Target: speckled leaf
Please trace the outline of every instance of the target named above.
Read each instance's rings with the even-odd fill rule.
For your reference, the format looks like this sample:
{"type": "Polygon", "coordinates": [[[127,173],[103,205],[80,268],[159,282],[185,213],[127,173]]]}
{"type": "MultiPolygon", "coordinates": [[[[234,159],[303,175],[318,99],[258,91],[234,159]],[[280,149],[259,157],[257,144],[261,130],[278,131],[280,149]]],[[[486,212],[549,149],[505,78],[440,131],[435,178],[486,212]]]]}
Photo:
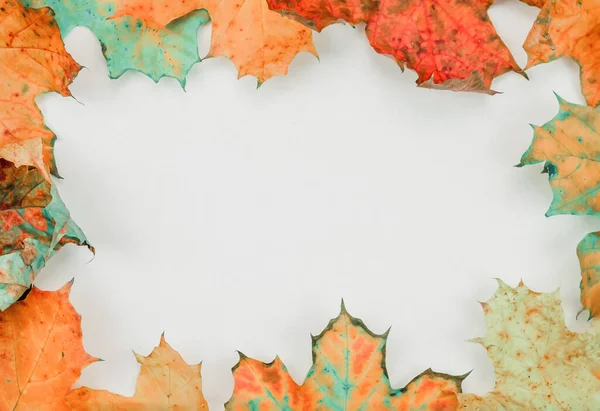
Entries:
{"type": "Polygon", "coordinates": [[[161,336],[160,343],[147,358],[136,353],[136,358],[141,367],[137,382],[135,393],[133,397],[127,397],[101,390],[93,390],[85,387],[74,390],[67,395],[66,400],[71,410],[83,411],[114,410],[132,411],[159,410],[190,410],[197,411],[208,410],[208,405],[202,394],[201,364],[189,366],[177,352],[165,341],[164,336],[161,336]]]}
{"type": "Polygon", "coordinates": [[[0,159],[0,196],[3,200],[0,205],[0,310],[5,310],[12,304],[30,287],[39,271],[44,267],[47,260],[66,243],[85,245],[93,251],[86,238],[79,228],[71,219],[68,211],[58,195],[56,188],[48,183],[35,168],[24,166],[17,168],[11,163],[0,159]]]}
{"type": "Polygon", "coordinates": [[[559,112],[552,120],[540,127],[534,126],[534,137],[531,145],[521,158],[520,166],[545,162],[544,169],[548,174],[553,193],[553,200],[546,215],[567,214],[597,214],[600,210],[600,112],[596,109],[569,103],[557,96],[559,101],[559,112]]]}
{"type": "Polygon", "coordinates": [[[166,0],[119,0],[116,16],[127,14],[139,18],[157,21],[160,26],[195,9],[207,9],[212,20],[212,34],[210,51],[207,57],[224,56],[230,58],[238,70],[238,78],[248,75],[256,77],[259,85],[269,78],[287,73],[289,64],[299,52],[308,52],[317,56],[310,30],[300,24],[269,10],[266,0],[186,0],[178,2],[170,2],[166,0]]]}
{"type": "Polygon", "coordinates": [[[582,89],[588,105],[597,106],[600,102],[600,2],[596,0],[548,0],[543,6],[524,44],[524,48],[528,55],[527,68],[565,56],[571,57],[579,64],[582,89]]]}
{"type": "Polygon", "coordinates": [[[50,181],[50,172],[57,174],[53,154],[54,134],[44,126],[42,116],[34,101],[37,96],[45,92],[57,92],[64,96],[70,96],[68,86],[81,68],[65,50],[58,28],[49,9],[34,10],[25,8],[16,0],[0,0],[0,156],[18,165],[31,165],[37,167],[47,180],[50,181]]]}
{"type": "Polygon", "coordinates": [[[362,321],[349,315],[342,304],[342,310],[339,316],[331,321],[325,330],[313,339],[313,364],[302,386],[295,383],[279,358],[268,364],[249,358],[241,353],[239,363],[233,368],[234,380],[234,393],[225,406],[226,410],[236,411],[249,410],[274,411],[279,410],[388,410],[400,411],[417,410],[455,410],[458,404],[456,395],[460,390],[462,377],[455,377],[427,370],[414,379],[403,389],[392,389],[385,368],[385,351],[387,335],[376,335],[369,330],[362,321]]]}
{"type": "Polygon", "coordinates": [[[55,11],[57,20],[64,37],[76,26],[85,26],[94,32],[101,44],[111,78],[118,78],[128,70],[136,70],[142,72],[155,81],[159,81],[163,77],[171,77],[177,79],[184,88],[187,75],[192,66],[200,60],[197,49],[197,34],[199,27],[209,21],[208,14],[202,10],[191,13],[161,28],[157,27],[155,23],[141,20],[129,16],[112,19],[115,8],[114,4],[108,1],[82,0],[23,0],[24,4],[33,7],[49,6],[55,11]]]}
{"type": "Polygon", "coordinates": [[[486,337],[475,340],[485,347],[495,368],[496,384],[494,390],[482,397],[472,394],[458,394],[461,409],[505,411],[520,410],[562,410],[595,411],[600,409],[600,322],[593,321],[589,330],[582,334],[570,332],[565,325],[559,292],[542,294],[533,292],[521,283],[515,289],[499,281],[499,288],[488,302],[482,303],[487,323],[486,337]]]}
{"type": "Polygon", "coordinates": [[[581,302],[584,308],[588,310],[592,317],[596,317],[600,312],[600,232],[588,233],[577,247],[577,254],[579,259],[581,270],[581,302]]]}
{"type": "Polygon", "coordinates": [[[0,312],[0,409],[18,411],[69,411],[64,397],[79,377],[83,368],[96,360],[85,352],[82,343],[81,318],[69,301],[69,295],[72,283],[68,283],[57,291],[42,291],[34,287],[26,299],[17,303],[4,312],[0,312]]]}
{"type": "Polygon", "coordinates": [[[268,0],[269,6],[319,31],[332,23],[342,20],[354,25],[362,22],[366,23],[366,34],[371,44],[377,52],[393,56],[401,67],[407,66],[418,73],[417,84],[431,88],[492,93],[490,86],[494,78],[511,70],[522,73],[508,49],[497,34],[486,12],[492,4],[492,0],[380,0],[268,0]]]}

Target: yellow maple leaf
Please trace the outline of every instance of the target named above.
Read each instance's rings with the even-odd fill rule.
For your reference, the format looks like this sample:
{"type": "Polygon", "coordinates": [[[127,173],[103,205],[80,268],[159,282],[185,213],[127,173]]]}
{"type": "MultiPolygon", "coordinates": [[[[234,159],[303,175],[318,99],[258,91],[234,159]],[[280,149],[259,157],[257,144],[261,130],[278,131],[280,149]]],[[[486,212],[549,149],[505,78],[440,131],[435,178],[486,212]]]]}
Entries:
{"type": "Polygon", "coordinates": [[[165,340],[163,335],[159,344],[148,357],[135,354],[137,361],[142,365],[136,386],[134,397],[126,397],[103,390],[95,390],[85,387],[74,390],[68,394],[66,400],[72,410],[141,410],[208,410],[208,405],[202,394],[201,364],[193,365],[188,365],[177,352],[165,340]]]}
{"type": "Polygon", "coordinates": [[[458,394],[461,409],[489,411],[514,410],[561,410],[596,411],[600,409],[600,380],[597,376],[600,366],[600,322],[593,321],[589,330],[581,334],[570,332],[565,325],[558,291],[551,293],[537,293],[530,290],[521,282],[516,288],[512,288],[499,280],[499,288],[489,301],[482,304],[486,316],[487,336],[475,340],[485,347],[495,368],[496,384],[491,392],[482,397],[472,394],[458,394]]]}

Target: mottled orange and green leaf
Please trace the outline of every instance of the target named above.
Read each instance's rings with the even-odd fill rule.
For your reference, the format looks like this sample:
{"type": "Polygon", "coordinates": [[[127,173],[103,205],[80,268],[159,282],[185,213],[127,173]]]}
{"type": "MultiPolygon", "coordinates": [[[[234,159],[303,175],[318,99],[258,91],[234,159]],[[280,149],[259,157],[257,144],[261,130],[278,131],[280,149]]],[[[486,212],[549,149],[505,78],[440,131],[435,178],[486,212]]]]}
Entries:
{"type": "Polygon", "coordinates": [[[12,163],[0,158],[0,231],[0,310],[5,310],[19,298],[31,285],[39,272],[56,251],[66,244],[86,245],[93,251],[84,234],[72,220],[55,187],[50,185],[36,168],[28,166],[15,167],[12,163]]]}
{"type": "Polygon", "coordinates": [[[521,159],[519,166],[534,164],[544,162],[544,171],[548,173],[550,183],[553,193],[553,200],[546,215],[566,214],[593,215],[600,213],[600,111],[593,108],[569,103],[558,97],[559,103],[559,112],[552,120],[540,127],[534,126],[534,135],[532,143],[521,159]]]}
{"type": "Polygon", "coordinates": [[[303,384],[296,384],[279,358],[268,364],[249,358],[241,353],[239,363],[233,368],[234,380],[234,393],[224,408],[231,411],[254,410],[268,411],[283,410],[385,410],[406,411],[420,409],[455,411],[458,403],[456,395],[460,390],[462,377],[455,377],[427,370],[418,376],[403,389],[391,389],[385,365],[385,351],[387,334],[379,335],[372,333],[362,321],[349,315],[343,306],[340,315],[331,321],[325,330],[313,339],[313,364],[303,384]]]}
{"type": "Polygon", "coordinates": [[[577,254],[579,259],[581,270],[581,302],[584,308],[589,310],[591,317],[597,317],[600,312],[600,232],[588,233],[577,247],[577,254]]]}
{"type": "Polygon", "coordinates": [[[547,0],[543,6],[524,44],[524,48],[528,55],[528,62],[526,68],[551,61],[564,56],[571,57],[579,64],[582,90],[587,103],[592,106],[600,105],[600,0],[547,0]]]}
{"type": "Polygon", "coordinates": [[[65,402],[65,396],[78,379],[83,368],[96,360],[85,352],[82,343],[81,318],[69,301],[69,295],[72,283],[68,283],[57,291],[42,291],[34,287],[26,299],[15,304],[7,310],[0,313],[0,410],[27,411],[65,411],[70,409],[65,402]]]}
{"type": "Polygon", "coordinates": [[[136,358],[141,367],[136,386],[134,397],[127,397],[102,390],[95,390],[85,387],[74,390],[68,394],[66,401],[71,409],[81,411],[114,410],[132,410],[136,411],[155,410],[181,410],[208,411],[208,405],[202,394],[201,364],[188,365],[179,354],[165,340],[163,335],[158,345],[147,358],[136,353],[136,358]]]}
{"type": "Polygon", "coordinates": [[[515,410],[565,410],[592,411],[600,409],[600,380],[597,375],[600,368],[600,323],[594,320],[586,333],[579,334],[569,331],[564,322],[564,316],[558,291],[551,293],[534,293],[521,283],[514,289],[499,280],[499,288],[489,301],[482,303],[487,323],[487,332],[485,337],[474,340],[485,347],[494,366],[496,381],[494,389],[486,395],[458,394],[461,409],[470,410],[510,411],[515,410]]]}

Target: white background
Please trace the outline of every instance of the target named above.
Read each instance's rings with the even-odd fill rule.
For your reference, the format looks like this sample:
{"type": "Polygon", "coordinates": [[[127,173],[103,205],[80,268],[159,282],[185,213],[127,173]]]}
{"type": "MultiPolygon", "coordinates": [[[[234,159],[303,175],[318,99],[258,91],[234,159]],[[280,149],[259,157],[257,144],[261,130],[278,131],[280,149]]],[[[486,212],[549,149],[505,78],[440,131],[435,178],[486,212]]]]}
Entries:
{"type": "MultiPolygon", "coordinates": [[[[130,350],[148,355],[164,330],[168,342],[190,363],[203,362],[204,393],[212,408],[220,410],[234,388],[230,369],[237,361],[236,349],[265,362],[279,354],[296,380],[301,383],[311,364],[310,334],[318,334],[338,312],[342,296],[351,314],[363,319],[374,332],[382,333],[391,326],[387,363],[392,385],[400,387],[426,368],[459,375],[472,370],[463,390],[483,394],[493,387],[495,374],[483,348],[465,340],[485,334],[484,315],[477,301],[487,300],[496,289],[495,276],[515,286],[520,279],[537,292],[561,288],[567,323],[572,330],[585,330],[585,315],[578,317],[580,271],[574,248],[586,233],[600,229],[597,219],[570,216],[544,217],[552,195],[541,167],[513,168],[533,137],[529,123],[542,124],[555,116],[558,106],[552,91],[573,102],[582,103],[576,64],[566,59],[529,70],[530,82],[512,72],[497,79],[492,86],[505,94],[490,96],[418,89],[414,71],[401,72],[393,61],[372,51],[361,27],[337,25],[313,36],[322,60],[305,53],[294,59],[288,76],[270,79],[257,91],[254,77],[238,80],[234,65],[225,58],[208,59],[192,68],[185,93],[173,79],[157,83],[134,71],[110,81],[97,39],[86,29],[76,29],[66,40],[67,48],[84,68],[70,89],[77,100],[50,94],[38,99],[48,124],[57,133],[56,157],[64,180],[57,182],[63,199],[97,250],[95,259],[83,248],[67,247],[51,260],[36,284],[54,290],[75,276],[71,300],[83,317],[84,346],[89,353],[106,361],[86,367],[79,384],[132,396],[139,367],[130,350]]],[[[490,14],[498,31],[523,67],[527,58],[521,46],[538,10],[514,1],[493,5],[490,14]]],[[[200,29],[200,56],[208,51],[210,25],[200,29]]]]}

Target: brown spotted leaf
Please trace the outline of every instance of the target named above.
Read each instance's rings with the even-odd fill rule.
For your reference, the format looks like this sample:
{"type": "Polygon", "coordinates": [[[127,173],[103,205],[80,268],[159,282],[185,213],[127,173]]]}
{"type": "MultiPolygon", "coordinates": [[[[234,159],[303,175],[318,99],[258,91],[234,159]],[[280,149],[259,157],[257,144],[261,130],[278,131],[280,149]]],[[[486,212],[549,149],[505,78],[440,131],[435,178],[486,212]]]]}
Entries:
{"type": "Polygon", "coordinates": [[[564,56],[573,58],[579,65],[582,90],[588,106],[596,106],[600,104],[600,0],[548,0],[543,6],[525,42],[524,47],[528,55],[527,68],[543,63],[549,62],[564,56]]]}
{"type": "Polygon", "coordinates": [[[432,88],[493,93],[490,87],[494,78],[511,70],[523,74],[510,52],[498,35],[489,18],[487,11],[492,4],[490,0],[267,0],[271,8],[319,31],[325,27],[340,20],[351,24],[366,23],[366,34],[371,44],[377,52],[392,56],[401,67],[407,66],[418,73],[417,84],[432,88]]]}

